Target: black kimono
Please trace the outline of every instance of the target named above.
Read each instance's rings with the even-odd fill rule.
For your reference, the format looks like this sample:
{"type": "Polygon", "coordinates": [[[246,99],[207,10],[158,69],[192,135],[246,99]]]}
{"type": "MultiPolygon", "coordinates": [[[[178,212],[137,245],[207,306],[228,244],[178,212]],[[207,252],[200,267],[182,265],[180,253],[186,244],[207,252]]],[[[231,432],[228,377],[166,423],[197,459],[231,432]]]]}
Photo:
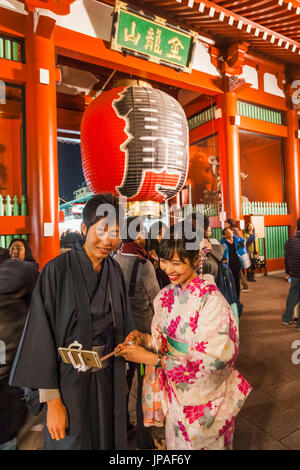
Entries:
{"type": "Polygon", "coordinates": [[[110,256],[102,260],[100,274],[96,273],[80,242],[77,242],[72,250],[52,260],[44,267],[33,294],[31,306],[10,379],[10,385],[41,389],[59,389],[62,400],[68,410],[69,426],[66,437],[59,441],[53,440],[46,429],[45,449],[70,449],[74,450],[99,449],[127,449],[127,437],[126,433],[127,415],[125,362],[123,358],[111,358],[105,368],[96,371],[78,372],[73,366],[62,361],[58,353],[58,347],[67,347],[76,340],[83,345],[83,349],[91,350],[95,346],[104,346],[104,354],[112,351],[116,345],[123,341],[134,327],[132,320],[121,270],[118,264],[110,256]]]}

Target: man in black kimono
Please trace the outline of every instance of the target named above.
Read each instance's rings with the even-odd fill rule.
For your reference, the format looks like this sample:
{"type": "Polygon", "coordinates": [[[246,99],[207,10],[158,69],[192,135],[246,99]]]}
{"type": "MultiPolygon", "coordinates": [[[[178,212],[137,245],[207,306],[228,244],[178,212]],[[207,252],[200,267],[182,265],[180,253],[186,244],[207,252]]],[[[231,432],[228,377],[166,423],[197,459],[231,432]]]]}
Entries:
{"type": "Polygon", "coordinates": [[[63,363],[58,352],[58,347],[67,347],[75,341],[79,342],[86,351],[104,347],[103,355],[112,352],[117,344],[122,342],[133,328],[122,272],[118,264],[109,255],[119,245],[119,210],[119,200],[111,194],[99,194],[90,199],[83,210],[82,231],[86,239],[82,242],[78,241],[72,250],[50,261],[43,269],[34,292],[30,310],[11,375],[10,385],[40,389],[40,402],[47,402],[47,427],[45,435],[45,449],[74,449],[78,450],[95,449],[127,449],[126,383],[124,359],[113,357],[105,362],[103,369],[90,369],[85,372],[78,372],[72,365],[63,363]],[[99,214],[99,208],[108,203],[115,211],[116,219],[107,224],[107,218],[99,214]]]}

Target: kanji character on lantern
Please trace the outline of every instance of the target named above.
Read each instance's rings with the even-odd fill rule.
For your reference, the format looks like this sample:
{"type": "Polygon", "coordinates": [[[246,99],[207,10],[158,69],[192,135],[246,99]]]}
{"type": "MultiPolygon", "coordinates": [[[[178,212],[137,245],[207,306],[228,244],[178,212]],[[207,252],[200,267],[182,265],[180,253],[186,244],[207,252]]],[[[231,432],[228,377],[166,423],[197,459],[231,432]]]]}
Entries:
{"type": "Polygon", "coordinates": [[[157,106],[157,91],[135,86],[134,90],[127,88],[120,94],[120,98],[112,103],[119,117],[126,121],[126,131],[128,138],[121,148],[126,154],[126,172],[121,185],[117,189],[120,195],[130,198],[136,195],[137,188],[141,188],[144,182],[145,172],[154,168],[156,173],[165,172],[178,175],[178,179],[174,187],[163,188],[158,186],[157,191],[169,198],[177,192],[178,183],[183,184],[186,177],[186,168],[184,156],[186,152],[187,138],[185,114],[170,110],[168,114],[168,123],[166,123],[166,117],[157,106]],[[133,107],[133,97],[144,103],[140,106],[133,107]],[[144,123],[137,127],[136,122],[144,123]]]}

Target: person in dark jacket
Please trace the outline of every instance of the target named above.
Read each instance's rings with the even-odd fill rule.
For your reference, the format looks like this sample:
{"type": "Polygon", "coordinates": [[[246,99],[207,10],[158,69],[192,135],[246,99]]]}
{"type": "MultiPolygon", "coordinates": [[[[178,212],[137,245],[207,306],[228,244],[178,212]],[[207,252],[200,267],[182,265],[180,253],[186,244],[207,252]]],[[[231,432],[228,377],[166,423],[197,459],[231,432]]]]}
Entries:
{"type": "Polygon", "coordinates": [[[84,241],[78,241],[72,249],[48,262],[44,267],[40,275],[33,294],[29,313],[10,376],[10,385],[39,389],[40,402],[46,407],[45,450],[127,450],[126,413],[126,371],[125,362],[113,357],[103,362],[103,368],[92,368],[77,364],[68,364],[61,360],[58,349],[68,347],[76,341],[83,350],[98,352],[104,356],[114,351],[115,346],[126,337],[134,325],[132,318],[121,268],[109,255],[119,243],[119,235],[124,216],[117,197],[111,194],[96,194],[88,201],[83,210],[82,232],[85,237],[84,241]]]}
{"type": "Polygon", "coordinates": [[[0,263],[10,258],[9,250],[5,248],[0,247],[0,263]]]}
{"type": "Polygon", "coordinates": [[[222,260],[225,249],[224,245],[220,243],[216,240],[210,238],[212,233],[211,229],[209,225],[209,218],[204,214],[204,238],[206,245],[205,245],[207,250],[206,257],[203,262],[203,274],[210,274],[214,276],[215,283],[217,282],[218,276],[219,265],[222,260]]]}
{"type": "MultiPolygon", "coordinates": [[[[127,238],[123,240],[120,252],[113,259],[119,263],[122,270],[129,297],[133,318],[136,326],[141,332],[149,334],[151,331],[151,324],[154,313],[153,301],[160,289],[152,263],[149,261],[147,251],[145,250],[146,236],[142,218],[138,217],[127,217],[127,238]]],[[[140,449],[153,449],[154,445],[151,435],[151,430],[143,425],[142,395],[143,377],[139,366],[137,367],[135,363],[130,363],[130,368],[127,375],[128,387],[130,391],[135,370],[137,370],[138,387],[136,408],[137,418],[137,447],[140,449]]]]}
{"type": "Polygon", "coordinates": [[[225,250],[223,256],[223,262],[231,269],[235,282],[238,299],[240,296],[240,284],[241,270],[243,267],[242,259],[241,256],[246,252],[245,245],[244,247],[245,242],[244,238],[234,235],[232,230],[228,227],[223,230],[223,237],[220,242],[225,246],[225,250]]]}
{"type": "Polygon", "coordinates": [[[154,267],[157,279],[160,289],[161,289],[170,284],[169,278],[165,272],[160,268],[160,261],[156,253],[157,249],[158,251],[159,244],[161,240],[168,228],[166,224],[160,220],[160,221],[153,223],[149,231],[148,238],[146,242],[146,249],[152,263],[154,267]]]}
{"type": "MultiPolygon", "coordinates": [[[[293,312],[295,307],[298,303],[300,299],[300,218],[297,221],[297,228],[294,236],[288,239],[286,243],[284,248],[285,252],[285,265],[286,273],[291,279],[291,284],[289,292],[286,303],[286,310],[282,317],[282,321],[283,325],[288,325],[292,323],[293,312]]],[[[298,317],[297,324],[297,330],[300,331],[300,317],[298,317]]]]}
{"type": "Polygon", "coordinates": [[[81,239],[81,236],[79,232],[73,232],[72,229],[68,229],[64,238],[62,241],[61,246],[63,248],[70,249],[75,245],[77,241],[81,239]]]}
{"type": "Polygon", "coordinates": [[[8,259],[0,264],[0,343],[6,347],[1,349],[3,354],[0,354],[0,450],[16,450],[16,437],[18,432],[23,425],[25,421],[27,413],[22,390],[17,387],[10,387],[8,383],[11,369],[19,343],[29,307],[29,303],[33,289],[39,274],[33,263],[14,259],[8,259]]]}

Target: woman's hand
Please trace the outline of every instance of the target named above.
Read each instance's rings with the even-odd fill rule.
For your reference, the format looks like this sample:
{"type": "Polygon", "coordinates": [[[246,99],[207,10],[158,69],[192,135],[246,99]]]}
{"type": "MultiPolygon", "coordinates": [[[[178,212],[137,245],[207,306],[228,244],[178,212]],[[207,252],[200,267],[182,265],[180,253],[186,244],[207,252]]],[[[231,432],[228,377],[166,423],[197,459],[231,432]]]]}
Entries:
{"type": "Polygon", "coordinates": [[[159,359],[158,355],[151,352],[138,345],[134,344],[135,345],[123,345],[125,346],[119,345],[122,349],[115,355],[124,357],[127,361],[146,364],[151,365],[156,365],[159,359]]]}
{"type": "Polygon", "coordinates": [[[51,400],[47,402],[47,427],[52,439],[60,440],[65,438],[65,432],[68,427],[68,417],[66,408],[62,402],[61,398],[56,398],[58,399],[51,400]]]}
{"type": "Polygon", "coordinates": [[[124,342],[123,344],[124,346],[128,343],[133,343],[136,345],[140,346],[144,346],[145,339],[145,335],[137,330],[133,330],[127,337],[124,342]]]}

